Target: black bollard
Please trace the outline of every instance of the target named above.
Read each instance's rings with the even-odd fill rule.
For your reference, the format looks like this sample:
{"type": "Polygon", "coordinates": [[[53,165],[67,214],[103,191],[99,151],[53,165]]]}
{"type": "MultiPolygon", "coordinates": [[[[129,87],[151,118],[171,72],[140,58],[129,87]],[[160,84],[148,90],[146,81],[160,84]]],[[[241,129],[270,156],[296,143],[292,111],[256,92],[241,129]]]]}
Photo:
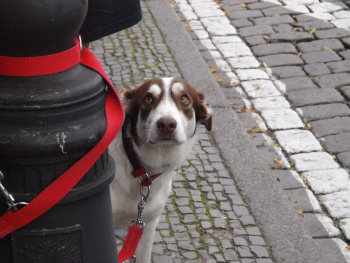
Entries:
{"type": "MultiPolygon", "coordinates": [[[[106,129],[105,102],[107,94],[105,81],[99,74],[79,64],[72,68],[56,74],[32,77],[13,77],[0,75],[0,170],[4,174],[3,185],[13,196],[17,202],[29,202],[88,152],[100,141],[106,129]]],[[[54,207],[27,225],[0,239],[0,263],[114,263],[118,262],[117,249],[113,225],[109,186],[114,177],[115,169],[114,162],[106,150],[78,184],[54,207]]],[[[30,0],[1,0],[0,5],[0,56],[25,57],[41,56],[59,53],[73,47],[75,39],[84,20],[88,5],[87,0],[58,0],[52,1],[30,0]]],[[[0,193],[0,216],[7,212],[8,207],[5,198],[0,193]]]]}

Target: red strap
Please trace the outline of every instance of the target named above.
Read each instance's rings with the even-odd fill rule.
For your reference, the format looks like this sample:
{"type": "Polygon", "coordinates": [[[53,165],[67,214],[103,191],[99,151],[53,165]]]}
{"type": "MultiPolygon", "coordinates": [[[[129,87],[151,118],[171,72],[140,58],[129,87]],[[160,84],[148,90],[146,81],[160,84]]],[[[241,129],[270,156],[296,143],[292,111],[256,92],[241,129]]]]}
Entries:
{"type": "Polygon", "coordinates": [[[0,75],[11,76],[20,76],[24,77],[46,75],[61,72],[71,68],[76,65],[80,62],[80,49],[79,40],[76,38],[74,47],[66,51],[55,54],[45,56],[33,57],[14,57],[0,56],[0,75]]]}
{"type": "MultiPolygon", "coordinates": [[[[94,148],[56,180],[43,191],[26,206],[16,212],[11,212],[0,217],[0,238],[4,237],[8,234],[32,221],[47,211],[61,200],[78,182],[88,171],[106,149],[115,137],[122,125],[124,115],[122,106],[119,98],[112,84],[106,75],[102,66],[93,54],[87,49],[84,47],[80,63],[93,69],[102,75],[110,86],[108,92],[106,103],[106,112],[107,126],[106,131],[102,139],[94,148]]],[[[61,70],[61,65],[59,65],[57,70],[61,70]]]]}
{"type": "Polygon", "coordinates": [[[127,235],[122,248],[118,256],[119,256],[119,263],[123,263],[126,260],[134,257],[137,247],[142,236],[142,228],[132,225],[130,227],[127,235]]]}

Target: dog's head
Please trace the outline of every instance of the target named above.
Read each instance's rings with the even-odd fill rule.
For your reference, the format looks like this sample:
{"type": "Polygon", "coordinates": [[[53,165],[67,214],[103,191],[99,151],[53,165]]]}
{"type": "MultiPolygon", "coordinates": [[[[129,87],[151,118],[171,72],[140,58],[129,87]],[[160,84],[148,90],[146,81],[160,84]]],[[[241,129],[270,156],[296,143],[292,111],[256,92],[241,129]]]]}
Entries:
{"type": "Polygon", "coordinates": [[[212,125],[211,109],[203,93],[199,92],[193,87],[186,82],[180,79],[170,78],[159,78],[150,80],[134,90],[126,90],[123,95],[123,100],[125,107],[125,112],[126,120],[130,122],[130,132],[136,144],[145,143],[152,145],[165,144],[181,144],[194,135],[196,131],[196,127],[198,123],[203,124],[210,132],[212,125]]]}

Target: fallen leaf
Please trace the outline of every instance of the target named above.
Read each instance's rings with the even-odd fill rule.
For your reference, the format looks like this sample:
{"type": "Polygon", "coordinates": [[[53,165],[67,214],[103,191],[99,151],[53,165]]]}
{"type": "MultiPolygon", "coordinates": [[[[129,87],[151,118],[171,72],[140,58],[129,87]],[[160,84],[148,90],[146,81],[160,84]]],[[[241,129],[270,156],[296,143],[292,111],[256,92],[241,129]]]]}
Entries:
{"type": "Polygon", "coordinates": [[[299,209],[301,210],[298,210],[296,211],[298,215],[302,214],[303,212],[303,210],[299,209]]]}
{"type": "Polygon", "coordinates": [[[314,77],[308,77],[312,80],[314,77]]]}
{"type": "Polygon", "coordinates": [[[271,166],[270,169],[272,170],[276,168],[275,166],[271,166]]]}
{"type": "Polygon", "coordinates": [[[187,31],[195,31],[191,28],[186,28],[187,31]]]}
{"type": "Polygon", "coordinates": [[[186,22],[182,22],[183,26],[187,27],[187,23],[186,22]]]}
{"type": "Polygon", "coordinates": [[[280,179],[281,178],[277,177],[277,180],[280,181],[280,179]]]}
{"type": "Polygon", "coordinates": [[[343,222],[342,220],[341,225],[346,225],[348,223],[344,221],[343,222]]]}
{"type": "Polygon", "coordinates": [[[223,12],[226,14],[230,13],[230,11],[228,10],[223,12]]]}
{"type": "Polygon", "coordinates": [[[293,31],[297,31],[299,28],[299,27],[297,27],[293,29],[295,30],[293,31]]]}
{"type": "Polygon", "coordinates": [[[288,198],[289,201],[291,201],[291,198],[288,198]]]}
{"type": "Polygon", "coordinates": [[[231,85],[235,83],[236,81],[236,80],[232,78],[230,82],[231,85]]]}
{"type": "Polygon", "coordinates": [[[233,107],[231,108],[236,110],[238,108],[233,106],[233,107]]]}
{"type": "Polygon", "coordinates": [[[255,110],[249,109],[243,109],[239,111],[237,112],[239,113],[255,113],[255,110]]]}
{"type": "Polygon", "coordinates": [[[140,35],[134,35],[134,37],[138,38],[142,38],[141,37],[140,35]]]}
{"type": "Polygon", "coordinates": [[[295,170],[293,169],[295,168],[291,167],[286,170],[295,170]]]}
{"type": "Polygon", "coordinates": [[[272,17],[279,17],[279,15],[275,15],[272,17]]]}
{"type": "Polygon", "coordinates": [[[309,130],[311,129],[311,126],[308,122],[307,127],[306,129],[309,130]]]}
{"type": "Polygon", "coordinates": [[[255,120],[260,123],[263,121],[259,118],[257,117],[256,117],[255,116],[255,120]]]}
{"type": "Polygon", "coordinates": [[[252,130],[252,128],[246,128],[246,131],[248,131],[252,130]]]}
{"type": "Polygon", "coordinates": [[[277,157],[274,159],[276,165],[280,165],[284,163],[284,160],[278,160],[277,157]]]}
{"type": "Polygon", "coordinates": [[[216,78],[215,77],[216,81],[220,82],[223,81],[224,78],[216,78]]]}
{"type": "Polygon", "coordinates": [[[301,56],[302,52],[300,51],[298,54],[298,56],[301,56]]]}
{"type": "Polygon", "coordinates": [[[308,4],[307,2],[306,7],[309,7],[309,3],[308,4]]]}
{"type": "Polygon", "coordinates": [[[251,133],[251,134],[258,133],[267,133],[267,131],[261,128],[256,128],[258,129],[254,129],[251,133]]]}
{"type": "Polygon", "coordinates": [[[252,84],[252,86],[259,88],[260,86],[260,84],[252,84]]]}
{"type": "Polygon", "coordinates": [[[258,69],[263,70],[264,70],[265,72],[266,68],[267,67],[261,67],[258,69]]]}
{"type": "Polygon", "coordinates": [[[223,4],[219,4],[220,7],[223,7],[225,5],[223,4]]]}
{"type": "Polygon", "coordinates": [[[303,181],[305,185],[307,185],[307,181],[303,174],[301,174],[301,178],[303,181]]]}
{"type": "Polygon", "coordinates": [[[310,34],[314,34],[314,33],[316,30],[316,28],[314,28],[310,31],[309,32],[310,34]]]}
{"type": "Polygon", "coordinates": [[[241,5],[245,8],[247,7],[246,4],[242,3],[241,5]]]}
{"type": "Polygon", "coordinates": [[[292,154],[292,152],[289,152],[288,155],[289,158],[292,154]]]}
{"type": "Polygon", "coordinates": [[[350,246],[347,246],[346,249],[350,251],[350,246]]]}
{"type": "Polygon", "coordinates": [[[336,159],[336,155],[333,155],[333,158],[336,159]]]}
{"type": "Polygon", "coordinates": [[[332,51],[332,49],[331,49],[326,46],[324,46],[324,49],[330,51],[332,51]]]}
{"type": "Polygon", "coordinates": [[[210,72],[215,73],[213,72],[217,72],[217,70],[213,68],[212,69],[211,67],[210,72]]]}

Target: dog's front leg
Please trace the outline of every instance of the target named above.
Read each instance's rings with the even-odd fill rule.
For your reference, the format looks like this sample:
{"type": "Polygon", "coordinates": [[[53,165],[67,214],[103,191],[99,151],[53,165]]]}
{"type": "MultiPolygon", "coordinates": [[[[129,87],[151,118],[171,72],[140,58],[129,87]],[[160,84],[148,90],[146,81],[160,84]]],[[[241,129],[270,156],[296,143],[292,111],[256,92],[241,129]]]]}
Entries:
{"type": "Polygon", "coordinates": [[[149,221],[147,220],[143,234],[136,251],[136,262],[139,263],[149,263],[150,261],[151,254],[154,236],[155,235],[155,231],[158,220],[158,218],[149,221]]]}

